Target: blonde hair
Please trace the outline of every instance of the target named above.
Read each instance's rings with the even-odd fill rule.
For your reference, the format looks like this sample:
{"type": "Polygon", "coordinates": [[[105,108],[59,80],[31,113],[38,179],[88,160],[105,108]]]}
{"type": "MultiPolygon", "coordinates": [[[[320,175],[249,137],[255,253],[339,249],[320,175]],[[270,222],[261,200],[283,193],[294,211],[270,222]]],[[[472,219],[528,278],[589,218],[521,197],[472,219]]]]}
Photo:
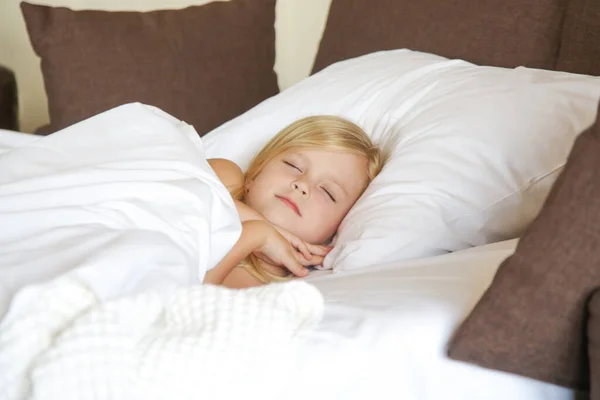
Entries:
{"type": "MultiPolygon", "coordinates": [[[[252,160],[244,176],[244,184],[240,187],[232,190],[232,195],[236,200],[245,201],[245,183],[254,180],[271,161],[281,154],[289,150],[302,148],[306,149],[315,148],[322,150],[354,153],[367,158],[367,175],[369,183],[379,174],[386,160],[381,151],[360,127],[353,123],[340,117],[328,115],[319,115],[300,119],[286,127],[273,137],[252,160]]],[[[263,269],[255,256],[252,254],[239,265],[246,268],[251,274],[264,283],[288,279],[274,275],[263,269]]]]}

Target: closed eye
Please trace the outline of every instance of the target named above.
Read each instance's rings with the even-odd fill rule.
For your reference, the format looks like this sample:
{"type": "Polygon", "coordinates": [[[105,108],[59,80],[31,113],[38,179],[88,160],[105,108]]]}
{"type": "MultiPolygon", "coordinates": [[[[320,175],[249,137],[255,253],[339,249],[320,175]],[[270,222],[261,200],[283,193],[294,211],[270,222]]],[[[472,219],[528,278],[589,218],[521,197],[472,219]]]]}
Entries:
{"type": "Polygon", "coordinates": [[[336,202],[336,200],[333,196],[327,189],[323,188],[324,192],[328,195],[333,202],[336,202]]]}
{"type": "Polygon", "coordinates": [[[289,162],[284,160],[283,162],[287,165],[299,171],[299,172],[303,172],[302,171],[300,168],[293,164],[289,162]]]}

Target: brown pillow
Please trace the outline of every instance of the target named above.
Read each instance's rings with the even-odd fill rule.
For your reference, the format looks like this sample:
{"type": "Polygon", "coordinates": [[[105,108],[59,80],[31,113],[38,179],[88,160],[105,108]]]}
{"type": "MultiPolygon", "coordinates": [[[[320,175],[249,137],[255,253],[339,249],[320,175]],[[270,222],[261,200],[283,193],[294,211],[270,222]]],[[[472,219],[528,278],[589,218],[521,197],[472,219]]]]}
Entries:
{"type": "Polygon", "coordinates": [[[593,75],[600,75],[600,1],[596,0],[570,0],[564,23],[562,43],[560,49],[557,69],[577,73],[593,75]]]}
{"type": "Polygon", "coordinates": [[[589,380],[584,323],[587,301],[594,289],[600,285],[600,118],[594,126],[578,137],[568,159],[565,168],[553,187],[539,215],[521,239],[514,254],[501,264],[491,284],[471,313],[458,329],[449,346],[448,354],[451,358],[564,386],[586,390],[589,385],[589,380]]]}
{"type": "Polygon", "coordinates": [[[58,8],[20,3],[34,51],[41,57],[41,64],[49,105],[51,130],[57,130],[123,103],[140,102],[156,106],[194,126],[201,135],[245,111],[278,92],[276,76],[273,69],[275,57],[275,0],[237,0],[229,2],[218,2],[176,10],[165,10],[146,12],[75,11],[62,7],[58,8]]]}
{"type": "Polygon", "coordinates": [[[588,304],[588,319],[587,323],[588,341],[588,355],[590,367],[590,400],[600,400],[600,290],[596,290],[592,296],[588,304]]]}
{"type": "Polygon", "coordinates": [[[537,68],[553,69],[556,64],[563,18],[567,1],[559,0],[538,0],[532,1],[512,0],[464,1],[436,0],[377,0],[377,7],[373,6],[373,0],[333,0],[313,71],[316,72],[335,62],[380,50],[403,48],[432,53],[450,58],[458,58],[479,64],[506,67],[515,67],[521,65],[537,68]]]}
{"type": "Polygon", "coordinates": [[[0,129],[18,130],[18,103],[16,81],[14,73],[10,70],[4,67],[0,66],[0,129]]]}

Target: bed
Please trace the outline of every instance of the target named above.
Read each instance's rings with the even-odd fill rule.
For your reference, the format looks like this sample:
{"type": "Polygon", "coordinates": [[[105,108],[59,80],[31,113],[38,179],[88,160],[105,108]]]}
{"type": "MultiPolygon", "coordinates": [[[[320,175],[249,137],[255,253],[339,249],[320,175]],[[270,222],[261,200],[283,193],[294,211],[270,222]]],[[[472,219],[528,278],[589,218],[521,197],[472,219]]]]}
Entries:
{"type": "Polygon", "coordinates": [[[449,360],[446,355],[446,340],[452,334],[454,322],[470,309],[489,283],[499,263],[513,251],[516,244],[513,240],[457,252],[449,255],[387,265],[369,271],[309,278],[325,296],[325,317],[317,332],[308,341],[302,366],[309,376],[316,365],[330,372],[314,376],[310,385],[291,390],[286,396],[297,398],[308,395],[338,398],[399,398],[431,399],[438,398],[460,399],[543,398],[548,399],[573,398],[573,392],[564,388],[504,373],[491,373],[482,369],[449,360]]]}
{"type": "MultiPolygon", "coordinates": [[[[568,387],[448,358],[449,341],[489,287],[500,265],[516,251],[518,239],[535,219],[565,163],[575,138],[595,121],[600,84],[600,8],[590,0],[540,0],[524,5],[518,1],[476,3],[429,0],[419,3],[384,1],[377,10],[369,1],[335,0],[325,8],[325,2],[263,2],[259,7],[245,0],[216,5],[206,17],[203,5],[140,18],[134,12],[111,24],[117,38],[127,24],[153,27],[152,18],[165,22],[165,31],[145,31],[153,41],[165,33],[179,35],[173,28],[197,23],[197,18],[252,21],[223,38],[223,49],[210,48],[215,64],[204,63],[204,55],[149,72],[140,82],[130,79],[140,73],[140,62],[133,67],[126,53],[147,47],[146,39],[130,35],[121,49],[104,29],[109,45],[95,44],[97,52],[68,50],[91,40],[111,13],[87,14],[62,8],[22,5],[33,49],[41,59],[50,118],[45,118],[45,101],[31,99],[42,86],[22,90],[29,99],[21,102],[24,126],[40,135],[0,130],[0,158],[29,147],[78,150],[73,138],[117,126],[121,134],[154,129],[150,121],[138,122],[148,110],[138,104],[118,108],[107,121],[95,115],[122,104],[140,102],[158,107],[172,125],[163,125],[176,138],[165,147],[188,141],[210,157],[226,157],[245,167],[254,151],[286,123],[307,114],[330,113],[353,119],[381,142],[394,146],[387,174],[373,185],[342,226],[336,247],[323,270],[315,270],[304,280],[322,296],[322,311],[303,311],[316,325],[297,323],[293,353],[282,343],[281,352],[289,355],[288,365],[272,354],[269,366],[281,369],[275,383],[267,379],[252,387],[264,397],[350,399],[379,398],[426,399],[586,399],[590,383],[568,387]],[[203,71],[203,77],[180,81],[172,91],[161,87],[137,93],[135,87],[166,73],[187,76],[194,67],[203,71]],[[118,69],[106,60],[111,46],[120,48],[118,69]],[[193,134],[175,120],[190,122],[203,140],[190,139],[193,134]],[[451,153],[463,161],[445,161],[439,170],[430,168],[451,153]],[[310,78],[304,79],[300,70],[314,59],[310,78]],[[60,28],[77,25],[76,40],[60,28]],[[402,221],[392,219],[400,210],[408,216],[402,221]],[[204,109],[210,118],[197,115],[196,108],[204,109]],[[140,112],[135,123],[126,118],[140,112]],[[272,30],[277,6],[277,29],[272,30]]],[[[64,254],[37,273],[39,259],[18,271],[5,269],[0,300],[0,317],[9,310],[12,296],[30,283],[34,294],[22,294],[19,305],[26,309],[40,284],[69,271],[64,254]]],[[[225,243],[235,236],[235,224],[228,220],[205,234],[225,243]]],[[[44,167],[44,162],[25,152],[22,170],[6,172],[2,180],[44,167]]],[[[174,147],[173,153],[195,165],[192,174],[210,186],[214,183],[189,153],[174,147]]],[[[189,41],[183,36],[175,40],[187,54],[193,46],[208,46],[201,34],[189,41]]],[[[7,379],[0,386],[11,389],[2,399],[22,398],[24,388],[7,379]]],[[[147,63],[154,63],[158,57],[172,57],[172,46],[159,44],[147,63]]],[[[116,298],[108,284],[97,283],[98,297],[116,298]]],[[[52,5],[94,9],[98,4],[77,4],[64,1],[52,5]]],[[[210,197],[225,212],[229,206],[220,193],[210,197]]],[[[9,368],[10,354],[0,352],[0,369],[9,368]]],[[[172,279],[179,285],[194,283],[185,273],[172,279]]],[[[152,143],[154,136],[141,136],[130,143],[152,143]]],[[[132,293],[151,286],[157,281],[145,280],[132,293]]],[[[307,293],[307,304],[318,303],[318,295],[307,293]]],[[[100,278],[92,273],[78,277],[87,282],[100,278]]],[[[18,79],[26,80],[28,73],[16,70],[18,79]]],[[[15,323],[6,332],[23,332],[15,323]]],[[[260,394],[249,390],[245,397],[254,398],[260,394]]],[[[61,388],[46,387],[48,396],[61,388]]],[[[181,389],[180,398],[192,395],[181,389]]],[[[227,244],[213,254],[222,254],[227,244]]]]}

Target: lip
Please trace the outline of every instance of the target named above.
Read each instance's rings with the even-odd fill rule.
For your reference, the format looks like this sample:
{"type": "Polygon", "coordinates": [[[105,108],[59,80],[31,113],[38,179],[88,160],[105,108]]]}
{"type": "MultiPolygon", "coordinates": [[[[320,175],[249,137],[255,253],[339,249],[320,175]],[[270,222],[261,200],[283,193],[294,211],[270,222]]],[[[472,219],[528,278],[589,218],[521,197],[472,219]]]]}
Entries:
{"type": "Polygon", "coordinates": [[[296,203],[290,199],[287,198],[282,196],[277,196],[276,194],[276,197],[289,207],[299,216],[301,216],[301,214],[298,207],[296,203]]]}

